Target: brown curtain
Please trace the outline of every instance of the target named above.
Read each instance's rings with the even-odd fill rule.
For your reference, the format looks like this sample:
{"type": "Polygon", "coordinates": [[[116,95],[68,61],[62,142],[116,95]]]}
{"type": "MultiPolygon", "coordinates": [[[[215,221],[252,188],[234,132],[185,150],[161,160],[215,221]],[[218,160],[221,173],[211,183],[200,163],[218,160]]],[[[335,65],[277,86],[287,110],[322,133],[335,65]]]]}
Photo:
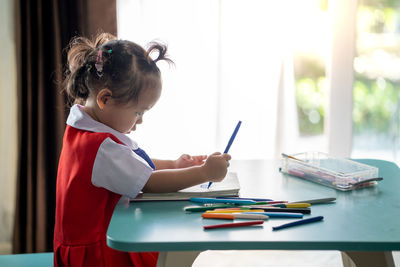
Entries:
{"type": "Polygon", "coordinates": [[[116,0],[89,0],[85,1],[77,0],[21,0],[16,2],[16,32],[19,37],[18,48],[18,58],[19,142],[19,158],[13,246],[13,253],[19,253],[53,251],[53,236],[55,209],[55,194],[58,160],[62,144],[62,139],[68,110],[66,106],[66,99],[60,86],[66,55],[63,50],[73,36],[80,35],[90,37],[100,31],[104,31],[116,34],[117,30],[116,21],[116,0]]]}

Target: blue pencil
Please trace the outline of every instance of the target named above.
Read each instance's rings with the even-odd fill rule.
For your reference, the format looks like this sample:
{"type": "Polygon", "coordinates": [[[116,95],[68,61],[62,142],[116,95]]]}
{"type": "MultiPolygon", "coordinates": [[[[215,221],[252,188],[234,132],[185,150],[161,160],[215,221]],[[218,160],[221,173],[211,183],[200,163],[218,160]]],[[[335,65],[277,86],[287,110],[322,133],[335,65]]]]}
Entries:
{"type": "Polygon", "coordinates": [[[323,219],[323,216],[315,216],[317,217],[313,217],[301,220],[295,221],[290,223],[284,224],[277,226],[273,227],[272,226],[273,230],[277,230],[284,229],[285,228],[294,226],[299,225],[310,223],[320,221],[323,219]]]}
{"type": "MultiPolygon", "coordinates": [[[[236,126],[232,135],[224,151],[224,154],[228,153],[231,146],[234,140],[241,125],[241,121],[239,121],[236,126]]],[[[207,189],[208,188],[211,186],[212,182],[209,182],[207,189]]]]}
{"type": "Polygon", "coordinates": [[[278,212],[243,212],[243,214],[253,214],[266,215],[272,218],[303,218],[303,214],[301,213],[296,213],[278,212]]]}

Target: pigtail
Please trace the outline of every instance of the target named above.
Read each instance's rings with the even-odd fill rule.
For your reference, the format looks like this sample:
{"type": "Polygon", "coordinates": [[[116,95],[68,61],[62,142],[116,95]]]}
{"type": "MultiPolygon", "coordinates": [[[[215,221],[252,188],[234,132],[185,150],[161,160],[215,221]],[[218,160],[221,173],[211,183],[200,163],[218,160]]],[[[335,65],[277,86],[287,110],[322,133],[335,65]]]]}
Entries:
{"type": "Polygon", "coordinates": [[[164,44],[156,42],[152,42],[148,44],[147,55],[147,57],[149,61],[153,61],[155,63],[162,60],[167,62],[168,64],[172,65],[174,64],[172,60],[170,59],[169,58],[167,54],[167,46],[164,44]],[[152,53],[153,54],[156,53],[157,55],[158,56],[154,59],[151,58],[152,53]]]}
{"type": "Polygon", "coordinates": [[[96,38],[94,42],[94,46],[97,48],[99,48],[105,44],[113,40],[116,40],[116,37],[114,35],[107,33],[100,33],[96,38]]]}
{"type": "Polygon", "coordinates": [[[92,80],[100,78],[99,74],[94,69],[96,62],[96,56],[99,50],[103,49],[102,45],[112,40],[116,39],[116,37],[107,33],[103,33],[98,35],[94,41],[83,37],[76,37],[71,40],[67,48],[68,52],[67,57],[67,66],[64,81],[64,89],[71,100],[70,102],[84,102],[89,95],[91,88],[90,84],[92,80]]]}
{"type": "Polygon", "coordinates": [[[68,79],[67,90],[69,96],[74,99],[79,99],[86,100],[89,95],[89,89],[87,86],[85,79],[85,72],[90,70],[87,70],[85,65],[80,67],[76,70],[77,71],[71,72],[70,78],[68,79]]]}
{"type": "Polygon", "coordinates": [[[71,40],[71,41],[68,47],[69,49],[67,57],[68,64],[68,68],[71,73],[73,73],[76,71],[85,64],[88,57],[91,52],[96,48],[93,42],[92,43],[89,39],[82,37],[76,37],[71,40]]]}
{"type": "Polygon", "coordinates": [[[64,88],[69,98],[71,103],[76,102],[82,102],[86,100],[89,94],[89,90],[86,83],[85,78],[85,72],[91,72],[86,63],[88,56],[94,51],[95,47],[93,43],[89,39],[82,37],[74,37],[70,42],[68,47],[67,62],[67,66],[65,74],[64,83],[64,88]]]}

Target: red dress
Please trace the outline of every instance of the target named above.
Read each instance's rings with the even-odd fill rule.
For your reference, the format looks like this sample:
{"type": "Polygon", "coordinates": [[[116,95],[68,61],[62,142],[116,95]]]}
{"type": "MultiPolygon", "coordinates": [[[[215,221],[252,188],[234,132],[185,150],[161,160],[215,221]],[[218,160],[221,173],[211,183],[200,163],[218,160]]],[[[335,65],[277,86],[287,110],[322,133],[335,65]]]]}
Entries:
{"type": "Polygon", "coordinates": [[[122,252],[109,248],[106,243],[106,232],[115,206],[121,197],[121,195],[108,190],[102,187],[97,187],[93,185],[91,180],[93,167],[98,149],[106,138],[110,139],[119,144],[124,144],[111,133],[103,132],[93,132],[75,128],[68,125],[64,135],[62,152],[60,158],[57,181],[56,202],[56,213],[54,235],[54,266],[156,266],[158,253],[132,253],[122,252]]]}

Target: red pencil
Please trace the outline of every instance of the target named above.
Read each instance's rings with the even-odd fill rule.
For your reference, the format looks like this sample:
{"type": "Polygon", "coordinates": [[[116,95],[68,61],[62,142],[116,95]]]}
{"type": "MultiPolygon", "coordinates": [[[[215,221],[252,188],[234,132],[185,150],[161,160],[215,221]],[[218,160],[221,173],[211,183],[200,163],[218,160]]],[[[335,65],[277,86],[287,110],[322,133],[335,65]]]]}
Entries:
{"type": "Polygon", "coordinates": [[[248,226],[262,224],[265,222],[262,220],[256,220],[254,221],[250,221],[233,223],[217,224],[204,226],[204,229],[209,229],[224,228],[237,227],[248,226]]]}

